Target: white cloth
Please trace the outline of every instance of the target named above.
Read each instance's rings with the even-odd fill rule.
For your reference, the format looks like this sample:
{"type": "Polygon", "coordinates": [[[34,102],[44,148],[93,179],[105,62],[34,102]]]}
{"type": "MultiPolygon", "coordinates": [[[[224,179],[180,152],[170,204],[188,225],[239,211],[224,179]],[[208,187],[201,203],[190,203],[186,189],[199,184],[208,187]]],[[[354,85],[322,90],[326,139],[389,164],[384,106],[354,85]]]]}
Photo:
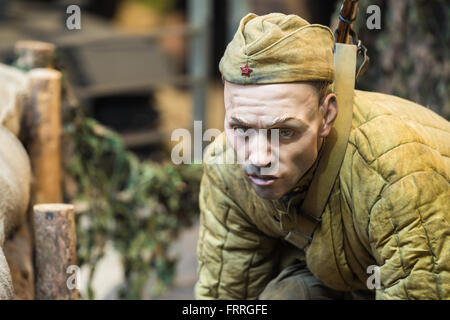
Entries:
{"type": "Polygon", "coordinates": [[[26,97],[28,89],[28,82],[26,74],[14,68],[1,64],[0,65],[0,125],[6,128],[17,136],[20,128],[20,122],[22,110],[26,97]]]}
{"type": "Polygon", "coordinates": [[[14,297],[14,293],[11,278],[10,271],[1,246],[0,247],[0,300],[4,300],[11,299],[14,297]]]}
{"type": "Polygon", "coordinates": [[[27,88],[27,82],[25,74],[13,68],[0,64],[0,300],[13,298],[14,294],[9,267],[3,252],[3,245],[5,240],[22,221],[25,215],[28,205],[30,193],[31,171],[29,158],[21,143],[16,137],[19,131],[22,108],[25,100],[27,88]]]}
{"type": "Polygon", "coordinates": [[[10,272],[2,251],[4,241],[21,222],[24,217],[29,202],[31,173],[30,162],[27,154],[20,142],[11,132],[0,126],[0,223],[0,299],[11,297],[12,291],[10,272]]]}

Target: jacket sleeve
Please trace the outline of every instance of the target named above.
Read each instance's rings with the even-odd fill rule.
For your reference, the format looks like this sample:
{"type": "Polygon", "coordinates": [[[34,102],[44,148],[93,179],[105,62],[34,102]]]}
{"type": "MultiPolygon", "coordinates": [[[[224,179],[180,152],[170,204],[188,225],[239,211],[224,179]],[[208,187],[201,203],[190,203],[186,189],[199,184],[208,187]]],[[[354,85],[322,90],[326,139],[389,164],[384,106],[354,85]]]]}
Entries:
{"type": "Polygon", "coordinates": [[[376,292],[376,299],[450,299],[450,191],[449,182],[443,173],[431,166],[421,165],[419,161],[407,157],[406,159],[397,159],[398,170],[406,169],[408,173],[396,178],[394,182],[388,178],[379,198],[373,205],[370,211],[369,236],[374,254],[378,262],[381,285],[376,292]]]}
{"type": "Polygon", "coordinates": [[[233,193],[246,192],[241,190],[238,182],[226,171],[226,165],[204,165],[204,173],[202,179],[200,193],[200,226],[199,239],[197,247],[198,267],[198,281],[195,287],[195,299],[256,299],[265,286],[273,276],[274,261],[273,257],[277,240],[267,236],[258,230],[245,212],[245,209],[236,203],[233,193]]]}

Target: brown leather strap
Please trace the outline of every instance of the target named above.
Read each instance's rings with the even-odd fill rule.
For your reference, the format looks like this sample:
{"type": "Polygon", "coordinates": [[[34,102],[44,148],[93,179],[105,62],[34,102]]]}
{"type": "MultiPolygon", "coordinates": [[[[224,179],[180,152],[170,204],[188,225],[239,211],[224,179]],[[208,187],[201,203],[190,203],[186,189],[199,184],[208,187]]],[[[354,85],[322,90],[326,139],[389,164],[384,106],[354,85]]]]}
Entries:
{"type": "Polygon", "coordinates": [[[302,249],[306,247],[312,240],[313,234],[316,228],[320,223],[322,214],[339,171],[344,157],[348,141],[351,126],[355,78],[356,62],[356,46],[348,44],[336,43],[336,49],[334,57],[335,61],[335,92],[337,96],[338,106],[338,115],[331,131],[327,138],[317,169],[300,209],[298,213],[292,212],[296,207],[291,203],[288,204],[288,216],[296,221],[291,221],[290,225],[296,226],[286,235],[285,240],[302,249]]]}

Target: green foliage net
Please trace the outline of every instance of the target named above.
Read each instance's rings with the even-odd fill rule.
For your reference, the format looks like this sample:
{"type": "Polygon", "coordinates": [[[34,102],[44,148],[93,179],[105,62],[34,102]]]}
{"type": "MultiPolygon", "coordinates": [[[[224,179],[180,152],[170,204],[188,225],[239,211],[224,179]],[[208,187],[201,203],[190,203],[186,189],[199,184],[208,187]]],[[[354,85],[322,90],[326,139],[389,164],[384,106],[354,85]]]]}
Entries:
{"type": "Polygon", "coordinates": [[[168,250],[182,227],[189,226],[198,216],[198,196],[201,173],[201,165],[186,165],[176,166],[171,163],[158,164],[147,161],[142,162],[131,152],[126,151],[120,136],[116,133],[102,126],[94,119],[84,116],[80,108],[69,110],[66,115],[64,133],[64,141],[70,144],[70,156],[66,166],[66,175],[74,189],[67,193],[70,201],[77,204],[77,208],[84,208],[77,216],[77,239],[79,265],[89,264],[90,268],[88,295],[89,300],[95,298],[92,283],[97,264],[103,256],[106,243],[111,242],[120,254],[124,272],[125,283],[121,289],[119,299],[141,299],[148,279],[152,276],[156,279],[151,292],[153,296],[160,294],[170,285],[174,276],[175,258],[170,256],[168,250]]]}

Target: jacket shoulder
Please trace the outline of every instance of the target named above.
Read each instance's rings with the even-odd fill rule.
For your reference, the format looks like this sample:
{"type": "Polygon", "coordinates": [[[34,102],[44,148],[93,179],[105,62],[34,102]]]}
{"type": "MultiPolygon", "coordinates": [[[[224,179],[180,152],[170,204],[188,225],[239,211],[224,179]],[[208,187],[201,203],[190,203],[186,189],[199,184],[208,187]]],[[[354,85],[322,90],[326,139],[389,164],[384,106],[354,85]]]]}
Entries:
{"type": "Polygon", "coordinates": [[[450,174],[450,123],[429,109],[410,101],[395,96],[378,93],[360,91],[356,90],[355,94],[352,125],[349,139],[349,143],[364,161],[378,172],[387,180],[396,179],[418,170],[434,170],[448,179],[450,174]]]}

